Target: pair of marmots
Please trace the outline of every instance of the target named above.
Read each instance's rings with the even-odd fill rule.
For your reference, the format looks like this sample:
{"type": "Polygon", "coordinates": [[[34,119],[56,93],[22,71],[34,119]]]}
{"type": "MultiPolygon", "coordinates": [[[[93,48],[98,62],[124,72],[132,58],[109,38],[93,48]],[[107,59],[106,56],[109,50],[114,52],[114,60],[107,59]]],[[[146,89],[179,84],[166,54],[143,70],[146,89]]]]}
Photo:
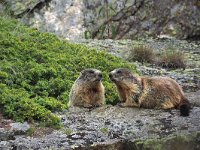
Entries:
{"type": "MultiPolygon", "coordinates": [[[[109,73],[110,80],[115,83],[119,94],[120,100],[120,106],[129,107],[149,108],[160,109],[167,109],[176,108],[180,109],[180,114],[183,116],[189,116],[190,105],[189,101],[185,97],[181,87],[180,87],[176,81],[168,77],[142,77],[134,75],[129,69],[120,68],[114,70],[109,73]]],[[[87,69],[82,71],[78,79],[77,79],[72,87],[69,98],[69,106],[92,107],[100,106],[104,104],[105,100],[105,96],[104,87],[101,81],[102,77],[102,72],[96,69],[87,69]]]]}

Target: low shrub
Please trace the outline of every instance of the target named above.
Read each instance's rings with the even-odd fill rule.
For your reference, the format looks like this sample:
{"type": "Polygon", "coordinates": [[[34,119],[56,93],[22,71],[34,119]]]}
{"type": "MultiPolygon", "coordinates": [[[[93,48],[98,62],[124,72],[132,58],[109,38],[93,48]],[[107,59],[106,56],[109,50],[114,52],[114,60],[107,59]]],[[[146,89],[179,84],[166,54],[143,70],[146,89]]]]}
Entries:
{"type": "Polygon", "coordinates": [[[183,52],[174,50],[167,50],[163,52],[160,57],[159,61],[157,62],[157,66],[158,65],[164,68],[171,69],[176,69],[181,68],[185,69],[186,67],[186,62],[185,57],[183,52]]]}
{"type": "Polygon", "coordinates": [[[149,63],[154,64],[158,66],[160,66],[164,68],[171,69],[176,69],[181,68],[185,69],[186,67],[186,62],[185,57],[183,52],[176,50],[172,49],[172,50],[170,49],[160,53],[160,54],[155,53],[153,50],[153,49],[143,46],[139,46],[133,48],[128,51],[128,55],[126,56],[127,60],[131,62],[136,61],[143,63],[149,63]]]}
{"type": "Polygon", "coordinates": [[[153,60],[155,56],[154,51],[153,53],[153,49],[143,46],[137,46],[139,47],[135,47],[129,50],[127,58],[128,61],[137,61],[143,63],[141,64],[146,63],[151,63],[153,60]]]}
{"type": "Polygon", "coordinates": [[[0,16],[0,96],[0,107],[5,115],[8,117],[18,121],[22,121],[27,120],[32,122],[39,121],[44,125],[58,127],[60,120],[53,112],[56,111],[60,111],[67,108],[68,98],[71,86],[79,75],[80,71],[86,68],[96,68],[102,71],[104,76],[103,83],[106,89],[106,97],[107,103],[116,103],[118,99],[115,87],[109,80],[108,73],[115,68],[124,67],[131,69],[133,72],[137,72],[135,66],[127,63],[116,57],[102,51],[100,52],[93,49],[89,49],[85,46],[76,44],[71,44],[66,41],[58,39],[55,35],[48,33],[42,33],[33,28],[29,28],[20,24],[18,21],[3,17],[0,16]]]}

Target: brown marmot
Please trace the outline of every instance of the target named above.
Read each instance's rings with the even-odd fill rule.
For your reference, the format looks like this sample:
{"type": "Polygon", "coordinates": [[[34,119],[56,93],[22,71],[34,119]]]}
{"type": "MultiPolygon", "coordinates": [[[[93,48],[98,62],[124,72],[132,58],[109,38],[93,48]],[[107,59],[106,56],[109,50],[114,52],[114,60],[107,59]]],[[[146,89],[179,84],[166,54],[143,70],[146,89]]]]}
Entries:
{"type": "Polygon", "coordinates": [[[168,77],[141,77],[133,75],[130,70],[124,68],[120,68],[114,70],[110,72],[109,76],[112,82],[116,84],[120,99],[121,103],[120,105],[123,106],[138,107],[147,108],[164,109],[179,108],[180,110],[180,114],[183,116],[187,116],[189,115],[190,105],[189,101],[185,97],[181,87],[180,87],[176,81],[168,77]]]}
{"type": "Polygon", "coordinates": [[[80,75],[73,85],[70,92],[69,97],[69,101],[68,106],[77,106],[90,108],[93,107],[97,107],[103,105],[105,100],[104,87],[101,81],[102,77],[102,72],[96,69],[84,69],[80,74],[80,75]]]}

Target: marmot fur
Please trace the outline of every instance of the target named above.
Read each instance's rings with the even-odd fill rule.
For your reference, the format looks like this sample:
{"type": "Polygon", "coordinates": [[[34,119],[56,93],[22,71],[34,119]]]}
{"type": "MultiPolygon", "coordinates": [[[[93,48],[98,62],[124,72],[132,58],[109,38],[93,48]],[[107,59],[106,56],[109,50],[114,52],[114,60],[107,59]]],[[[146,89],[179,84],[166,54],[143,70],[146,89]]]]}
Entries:
{"type": "Polygon", "coordinates": [[[114,70],[110,72],[109,76],[112,82],[116,84],[120,99],[121,103],[120,105],[122,106],[139,107],[145,108],[166,109],[176,108],[180,109],[180,114],[183,116],[187,116],[189,115],[190,105],[189,101],[186,98],[183,93],[182,89],[176,81],[168,77],[141,77],[133,75],[130,70],[124,68],[120,68],[114,70]]]}
{"type": "Polygon", "coordinates": [[[104,87],[102,83],[101,84],[102,75],[101,71],[100,71],[96,69],[86,69],[84,70],[83,70],[78,78],[73,85],[70,92],[69,97],[69,106],[77,106],[90,108],[91,107],[97,107],[103,105],[105,100],[104,89],[104,87]]]}

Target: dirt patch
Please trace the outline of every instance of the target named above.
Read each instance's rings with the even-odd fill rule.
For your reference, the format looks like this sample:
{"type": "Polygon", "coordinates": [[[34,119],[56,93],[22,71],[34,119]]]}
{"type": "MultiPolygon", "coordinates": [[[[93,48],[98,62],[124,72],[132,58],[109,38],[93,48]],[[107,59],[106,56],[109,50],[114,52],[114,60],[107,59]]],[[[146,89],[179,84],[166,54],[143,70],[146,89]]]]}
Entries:
{"type": "Polygon", "coordinates": [[[5,128],[3,129],[9,130],[11,128],[10,123],[13,123],[13,121],[9,119],[6,119],[4,118],[2,113],[0,111],[0,128],[5,128]]]}

